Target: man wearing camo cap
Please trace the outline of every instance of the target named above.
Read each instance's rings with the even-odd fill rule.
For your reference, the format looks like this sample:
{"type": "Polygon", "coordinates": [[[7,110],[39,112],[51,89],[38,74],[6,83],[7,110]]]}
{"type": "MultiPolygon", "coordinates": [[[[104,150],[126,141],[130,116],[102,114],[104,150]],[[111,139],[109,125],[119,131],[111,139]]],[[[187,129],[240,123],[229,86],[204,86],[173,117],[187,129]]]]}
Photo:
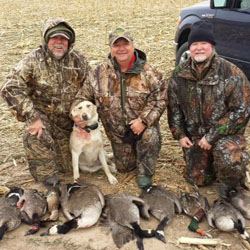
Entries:
{"type": "Polygon", "coordinates": [[[87,81],[90,69],[85,56],[73,49],[75,38],[75,33],[71,26],[62,18],[49,18],[45,23],[42,32],[42,45],[37,48],[21,61],[17,65],[7,77],[1,89],[1,95],[7,103],[18,120],[26,123],[23,140],[30,171],[35,180],[40,181],[44,181],[54,174],[59,170],[64,171],[71,170],[71,157],[69,149],[69,138],[73,123],[69,117],[70,106],[76,94],[82,85],[87,81]]]}
{"type": "Polygon", "coordinates": [[[106,133],[111,143],[114,155],[116,166],[119,172],[128,172],[136,169],[137,173],[137,180],[139,187],[146,188],[151,185],[156,163],[161,146],[161,138],[159,126],[159,120],[166,106],[166,83],[161,74],[153,67],[146,62],[146,54],[134,47],[134,38],[130,32],[122,28],[116,28],[109,36],[110,53],[107,61],[98,65],[94,72],[94,79],[83,86],[77,95],[77,99],[72,106],[73,107],[82,100],[88,100],[95,103],[100,117],[106,133]]]}

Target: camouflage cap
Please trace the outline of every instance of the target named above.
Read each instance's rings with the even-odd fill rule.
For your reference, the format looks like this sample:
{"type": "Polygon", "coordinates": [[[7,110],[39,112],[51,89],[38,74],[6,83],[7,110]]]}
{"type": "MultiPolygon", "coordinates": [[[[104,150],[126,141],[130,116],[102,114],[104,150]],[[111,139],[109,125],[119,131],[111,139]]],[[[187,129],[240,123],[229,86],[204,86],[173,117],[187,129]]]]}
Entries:
{"type": "Polygon", "coordinates": [[[66,32],[62,31],[58,31],[58,32],[53,33],[48,37],[51,38],[61,35],[59,36],[62,36],[68,40],[70,39],[70,35],[66,32]]]}
{"type": "Polygon", "coordinates": [[[58,25],[48,30],[45,34],[44,38],[46,43],[48,43],[49,38],[55,37],[57,35],[61,35],[65,37],[65,38],[69,40],[70,44],[72,42],[73,38],[73,34],[72,30],[63,23],[59,23],[58,25]]]}
{"type": "Polygon", "coordinates": [[[120,38],[123,38],[130,42],[133,42],[134,40],[134,39],[131,33],[128,31],[122,28],[116,28],[114,31],[109,34],[109,46],[112,47],[112,46],[115,42],[116,41],[120,38]]]}

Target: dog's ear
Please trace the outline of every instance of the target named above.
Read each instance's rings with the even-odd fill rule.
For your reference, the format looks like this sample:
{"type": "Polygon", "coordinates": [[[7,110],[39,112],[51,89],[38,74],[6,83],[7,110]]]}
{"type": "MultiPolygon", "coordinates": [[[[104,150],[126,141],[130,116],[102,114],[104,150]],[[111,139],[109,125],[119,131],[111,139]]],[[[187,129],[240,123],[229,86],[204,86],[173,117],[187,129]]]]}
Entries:
{"type": "Polygon", "coordinates": [[[95,104],[93,103],[91,103],[91,115],[93,119],[97,114],[97,108],[95,104]]]}
{"type": "Polygon", "coordinates": [[[93,106],[94,113],[97,113],[97,107],[94,103],[93,106]]]}
{"type": "Polygon", "coordinates": [[[76,106],[73,107],[72,105],[69,112],[69,116],[73,121],[73,114],[72,114],[75,107],[76,106]]]}
{"type": "Polygon", "coordinates": [[[78,110],[78,106],[74,106],[76,107],[71,108],[69,115],[69,116],[73,121],[74,119],[74,117],[79,116],[78,112],[77,112],[78,110]]]}

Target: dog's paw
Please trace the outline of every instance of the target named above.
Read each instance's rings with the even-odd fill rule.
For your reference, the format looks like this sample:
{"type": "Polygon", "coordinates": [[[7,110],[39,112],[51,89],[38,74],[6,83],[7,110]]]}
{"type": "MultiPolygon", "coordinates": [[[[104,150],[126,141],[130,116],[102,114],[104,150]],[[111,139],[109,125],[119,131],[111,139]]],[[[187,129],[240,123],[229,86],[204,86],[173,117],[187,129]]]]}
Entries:
{"type": "Polygon", "coordinates": [[[116,165],[112,162],[113,163],[109,164],[109,168],[112,173],[117,173],[116,165]]]}
{"type": "Polygon", "coordinates": [[[43,221],[48,222],[52,222],[58,220],[59,214],[58,215],[58,210],[56,209],[52,211],[50,215],[51,216],[49,216],[44,219],[43,220],[43,221]]]}
{"type": "Polygon", "coordinates": [[[118,183],[118,180],[116,179],[117,178],[112,175],[111,175],[108,177],[109,183],[113,185],[118,183]]]}
{"type": "Polygon", "coordinates": [[[76,181],[80,178],[80,174],[78,173],[74,173],[73,178],[75,183],[76,182],[78,182],[76,181]]]}
{"type": "Polygon", "coordinates": [[[113,153],[110,153],[106,152],[106,156],[108,160],[109,158],[109,160],[114,158],[114,157],[113,153]]]}
{"type": "Polygon", "coordinates": [[[74,178],[73,183],[78,183],[79,182],[79,178],[75,179],[74,178]]]}

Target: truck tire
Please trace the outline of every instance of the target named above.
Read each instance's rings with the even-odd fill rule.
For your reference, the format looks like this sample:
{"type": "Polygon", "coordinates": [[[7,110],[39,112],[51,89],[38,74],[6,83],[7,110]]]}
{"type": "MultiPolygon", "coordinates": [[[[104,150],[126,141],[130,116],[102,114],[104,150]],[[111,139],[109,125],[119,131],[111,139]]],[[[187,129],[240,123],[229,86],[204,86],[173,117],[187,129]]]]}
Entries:
{"type": "Polygon", "coordinates": [[[188,59],[190,55],[188,46],[188,42],[185,42],[185,43],[181,45],[181,46],[178,50],[176,54],[176,60],[175,64],[176,66],[180,63],[182,63],[188,60],[188,59]]]}

